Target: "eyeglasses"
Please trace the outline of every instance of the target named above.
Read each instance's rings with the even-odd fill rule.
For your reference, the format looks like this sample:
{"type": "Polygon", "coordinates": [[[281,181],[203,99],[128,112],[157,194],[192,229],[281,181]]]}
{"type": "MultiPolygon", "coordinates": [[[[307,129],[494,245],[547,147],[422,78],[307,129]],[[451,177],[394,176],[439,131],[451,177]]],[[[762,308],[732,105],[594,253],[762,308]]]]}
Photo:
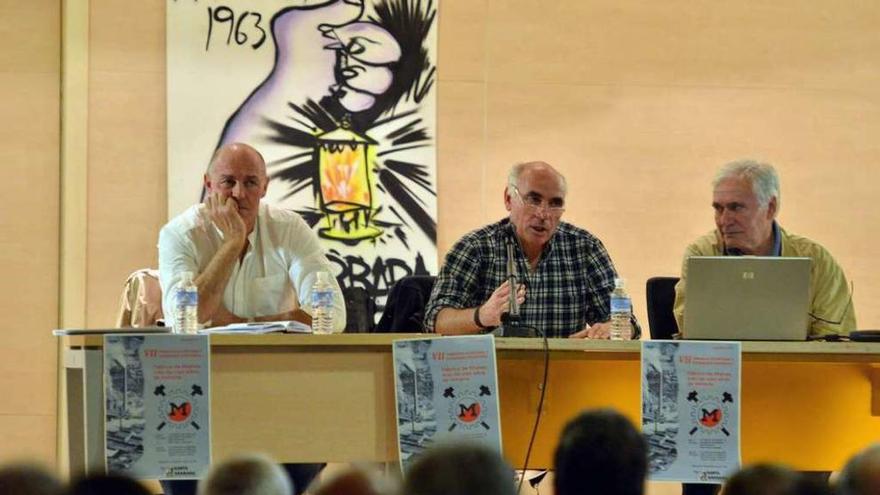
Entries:
{"type": "Polygon", "coordinates": [[[808,313],[810,317],[815,320],[833,325],[840,325],[844,320],[852,304],[852,300],[854,293],[854,286],[852,281],[850,281],[850,287],[849,296],[847,304],[844,308],[839,318],[835,319],[826,319],[818,316],[812,313],[808,313]]]}
{"type": "Polygon", "coordinates": [[[546,201],[534,195],[528,194],[530,195],[523,196],[518,189],[517,186],[511,185],[512,189],[524,207],[525,208],[533,213],[543,211],[551,216],[558,217],[562,215],[565,210],[564,204],[553,204],[558,201],[561,203],[561,200],[553,199],[546,201]]]}

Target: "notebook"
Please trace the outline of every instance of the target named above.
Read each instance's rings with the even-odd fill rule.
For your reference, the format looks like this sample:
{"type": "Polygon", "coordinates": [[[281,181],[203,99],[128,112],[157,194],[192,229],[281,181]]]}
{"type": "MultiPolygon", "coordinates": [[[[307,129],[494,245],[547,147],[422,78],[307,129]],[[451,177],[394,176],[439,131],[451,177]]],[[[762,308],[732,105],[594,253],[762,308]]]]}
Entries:
{"type": "Polygon", "coordinates": [[[687,262],[686,306],[684,312],[684,338],[692,340],[758,340],[791,341],[806,340],[809,328],[809,293],[811,260],[807,258],[728,256],[724,257],[690,257],[687,262]]]}

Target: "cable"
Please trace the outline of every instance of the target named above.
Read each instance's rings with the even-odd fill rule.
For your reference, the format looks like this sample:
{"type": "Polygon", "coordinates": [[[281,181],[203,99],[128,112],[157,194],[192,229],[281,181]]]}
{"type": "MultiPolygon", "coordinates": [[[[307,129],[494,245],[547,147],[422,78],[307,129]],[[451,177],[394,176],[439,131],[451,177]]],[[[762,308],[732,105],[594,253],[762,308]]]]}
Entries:
{"type": "Polygon", "coordinates": [[[539,425],[543,409],[543,405],[545,398],[549,369],[549,344],[547,334],[531,326],[522,326],[532,330],[537,334],[542,336],[544,353],[544,366],[541,390],[535,421],[527,449],[520,478],[519,484],[516,493],[520,493],[525,476],[534,442],[539,425]]]}

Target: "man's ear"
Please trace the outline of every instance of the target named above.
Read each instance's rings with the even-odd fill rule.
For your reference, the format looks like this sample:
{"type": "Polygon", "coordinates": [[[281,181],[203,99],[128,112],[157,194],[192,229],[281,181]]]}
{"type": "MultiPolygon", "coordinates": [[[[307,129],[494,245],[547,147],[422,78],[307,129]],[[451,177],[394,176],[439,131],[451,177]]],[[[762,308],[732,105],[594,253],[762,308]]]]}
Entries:
{"type": "Polygon", "coordinates": [[[778,209],[778,204],[776,196],[770,198],[767,208],[768,219],[775,219],[778,209]]]}
{"type": "Polygon", "coordinates": [[[507,185],[504,187],[503,194],[505,207],[507,211],[511,211],[512,205],[512,199],[510,193],[510,187],[511,186],[507,185]]]}
{"type": "Polygon", "coordinates": [[[209,176],[207,173],[203,175],[203,183],[206,191],[209,192],[213,192],[212,189],[212,184],[209,176]]]}

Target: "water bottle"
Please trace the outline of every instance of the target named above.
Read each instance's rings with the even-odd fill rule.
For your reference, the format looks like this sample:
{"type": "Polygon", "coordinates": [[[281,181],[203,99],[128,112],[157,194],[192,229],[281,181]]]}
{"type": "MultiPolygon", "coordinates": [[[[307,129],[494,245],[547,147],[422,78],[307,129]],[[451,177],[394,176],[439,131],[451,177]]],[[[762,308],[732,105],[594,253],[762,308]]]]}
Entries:
{"type": "Polygon", "coordinates": [[[615,278],[615,287],[610,297],[610,311],[611,315],[610,336],[610,340],[630,340],[632,337],[632,324],[631,320],[632,310],[631,300],[625,289],[625,279],[621,278],[615,278]]]}
{"type": "Polygon", "coordinates": [[[198,330],[198,289],[194,282],[194,273],[188,271],[182,273],[181,279],[175,290],[175,312],[173,326],[173,332],[179,334],[196,334],[198,330]]]}
{"type": "Polygon", "coordinates": [[[332,333],[334,328],[333,315],[334,298],[335,294],[334,290],[334,286],[331,282],[330,273],[323,271],[317,273],[317,277],[313,286],[311,299],[312,305],[312,331],[316,334],[325,334],[332,333]]]}

